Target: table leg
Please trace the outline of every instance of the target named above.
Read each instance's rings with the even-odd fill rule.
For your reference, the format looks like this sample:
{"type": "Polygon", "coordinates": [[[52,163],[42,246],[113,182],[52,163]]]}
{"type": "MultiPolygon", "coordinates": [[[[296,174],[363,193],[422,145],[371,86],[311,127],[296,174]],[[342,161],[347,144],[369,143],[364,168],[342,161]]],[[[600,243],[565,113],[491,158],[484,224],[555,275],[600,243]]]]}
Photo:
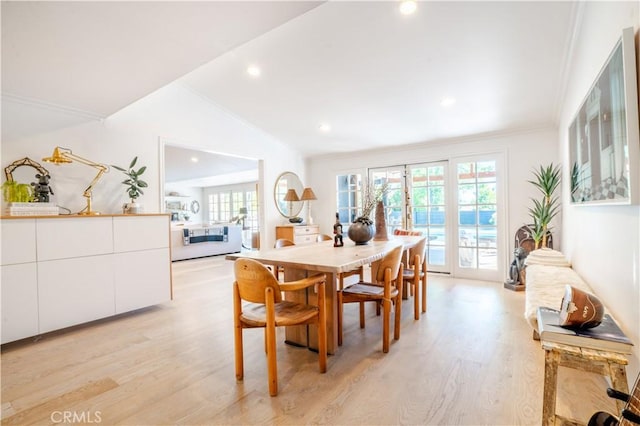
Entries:
{"type": "MultiPolygon", "coordinates": [[[[629,394],[628,384],[627,379],[625,366],[615,363],[609,362],[609,373],[611,380],[612,388],[619,391],[629,394]]],[[[623,401],[616,399],[617,412],[621,412],[625,407],[626,403],[623,401]]]]}
{"type": "Polygon", "coordinates": [[[557,352],[550,350],[545,350],[545,366],[544,389],[542,423],[543,426],[551,426],[555,424],[556,395],[557,387],[557,374],[560,356],[557,352]]]}
{"type": "MultiPolygon", "coordinates": [[[[325,295],[326,322],[327,334],[327,350],[328,354],[334,354],[337,347],[337,280],[337,275],[332,273],[325,273],[327,277],[325,295]]],[[[296,326],[286,327],[285,332],[285,341],[290,344],[307,347],[313,350],[317,350],[318,346],[317,341],[317,327],[314,325],[304,326],[296,326]]],[[[285,292],[285,298],[286,300],[313,305],[317,305],[317,296],[313,289],[308,289],[295,292],[285,292]]],[[[301,270],[290,268],[285,268],[285,281],[292,281],[316,274],[318,272],[301,270]]]]}

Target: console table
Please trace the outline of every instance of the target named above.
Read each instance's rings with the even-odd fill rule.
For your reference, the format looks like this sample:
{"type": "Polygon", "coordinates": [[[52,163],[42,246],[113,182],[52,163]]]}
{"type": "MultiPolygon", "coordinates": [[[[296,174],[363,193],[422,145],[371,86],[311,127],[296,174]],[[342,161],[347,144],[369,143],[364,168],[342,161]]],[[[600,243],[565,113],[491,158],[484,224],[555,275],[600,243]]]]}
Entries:
{"type": "Polygon", "coordinates": [[[3,217],[1,221],[2,236],[1,279],[2,329],[1,344],[172,300],[171,271],[169,239],[169,214],[142,214],[138,215],[54,216],[38,216],[3,217]]]}

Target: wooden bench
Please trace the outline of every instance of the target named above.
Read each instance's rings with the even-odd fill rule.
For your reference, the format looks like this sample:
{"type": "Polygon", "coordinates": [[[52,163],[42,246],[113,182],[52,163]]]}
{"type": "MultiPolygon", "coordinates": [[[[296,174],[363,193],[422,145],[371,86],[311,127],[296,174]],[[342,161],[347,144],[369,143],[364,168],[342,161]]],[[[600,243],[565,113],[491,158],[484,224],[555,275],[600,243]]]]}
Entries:
{"type": "MultiPolygon", "coordinates": [[[[622,353],[595,350],[549,342],[542,340],[541,345],[545,352],[545,365],[544,388],[542,425],[547,426],[559,424],[566,425],[584,425],[585,423],[563,417],[556,414],[557,377],[559,366],[570,368],[602,375],[610,379],[612,388],[625,393],[629,393],[626,372],[627,359],[622,353]]],[[[624,402],[616,400],[618,413],[624,408],[624,402]]]]}

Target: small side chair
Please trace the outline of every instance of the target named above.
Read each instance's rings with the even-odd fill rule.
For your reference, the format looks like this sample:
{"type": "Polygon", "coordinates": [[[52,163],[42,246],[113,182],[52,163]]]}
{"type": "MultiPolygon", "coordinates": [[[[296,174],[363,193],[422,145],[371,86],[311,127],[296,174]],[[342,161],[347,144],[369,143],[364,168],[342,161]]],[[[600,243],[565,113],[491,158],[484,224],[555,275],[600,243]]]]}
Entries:
{"type": "Polygon", "coordinates": [[[407,265],[403,266],[402,275],[404,284],[407,285],[414,297],[414,317],[416,320],[420,319],[420,295],[422,303],[422,312],[426,312],[427,298],[427,281],[426,260],[425,256],[426,250],[426,237],[423,237],[415,246],[409,249],[407,265]],[[420,282],[422,285],[420,289],[420,282]]]}
{"type": "MultiPolygon", "coordinates": [[[[275,241],[274,248],[278,249],[286,247],[293,246],[296,244],[294,242],[288,239],[282,238],[283,239],[278,239],[275,241]]],[[[274,266],[274,274],[277,280],[280,280],[280,273],[284,274],[284,268],[278,266],[274,266]]]]}
{"type": "Polygon", "coordinates": [[[243,346],[243,328],[264,328],[268,372],[269,392],[271,396],[276,396],[278,392],[276,349],[276,327],[313,324],[318,326],[318,356],[320,372],[325,374],[327,367],[327,341],[325,296],[326,274],[317,274],[301,280],[280,283],[266,266],[252,259],[237,259],[234,264],[235,280],[233,286],[235,357],[235,372],[237,381],[242,381],[244,377],[243,346]],[[317,296],[318,306],[314,306],[283,300],[282,291],[297,291],[313,286],[317,287],[317,296]]]}
{"type": "MultiPolygon", "coordinates": [[[[372,302],[382,305],[383,319],[383,353],[389,352],[391,304],[395,303],[394,326],[394,340],[398,340],[400,336],[400,326],[402,302],[401,298],[403,279],[399,274],[403,247],[399,246],[393,249],[382,258],[377,268],[373,283],[361,282],[351,285],[338,292],[338,343],[342,343],[343,325],[343,306],[347,303],[359,303],[372,302]]],[[[361,327],[364,327],[361,308],[361,327]]]]}

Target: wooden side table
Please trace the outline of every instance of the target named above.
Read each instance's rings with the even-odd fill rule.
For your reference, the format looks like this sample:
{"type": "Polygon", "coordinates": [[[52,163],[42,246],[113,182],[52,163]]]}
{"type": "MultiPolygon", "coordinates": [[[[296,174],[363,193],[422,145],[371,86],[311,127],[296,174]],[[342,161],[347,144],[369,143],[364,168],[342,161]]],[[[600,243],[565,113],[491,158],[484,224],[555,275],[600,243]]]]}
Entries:
{"type": "MultiPolygon", "coordinates": [[[[561,366],[598,374],[610,378],[612,388],[622,392],[629,393],[626,372],[627,358],[622,353],[595,350],[576,346],[572,346],[549,342],[542,340],[541,345],[545,352],[545,367],[544,390],[542,424],[548,426],[558,424],[567,424],[576,425],[585,424],[556,415],[557,372],[559,366],[561,366]]],[[[624,402],[616,399],[616,405],[619,413],[624,407],[624,402]]]]}

